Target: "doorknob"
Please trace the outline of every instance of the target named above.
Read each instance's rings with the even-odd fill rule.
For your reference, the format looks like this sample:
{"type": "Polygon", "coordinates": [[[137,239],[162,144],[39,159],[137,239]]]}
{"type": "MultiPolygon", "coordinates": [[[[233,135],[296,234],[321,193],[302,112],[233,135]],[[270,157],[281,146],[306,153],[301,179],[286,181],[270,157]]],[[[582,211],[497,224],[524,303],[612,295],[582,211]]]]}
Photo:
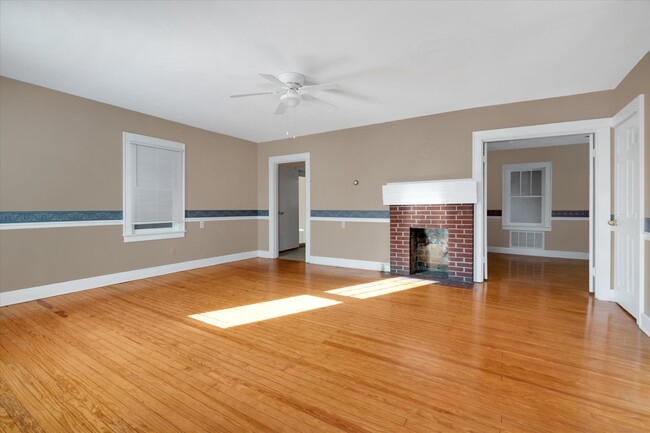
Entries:
{"type": "Polygon", "coordinates": [[[609,220],[608,223],[610,226],[617,226],[617,220],[613,219],[611,220],[609,220]]]}
{"type": "Polygon", "coordinates": [[[282,211],[277,212],[280,214],[278,215],[284,215],[284,212],[282,211]]]}

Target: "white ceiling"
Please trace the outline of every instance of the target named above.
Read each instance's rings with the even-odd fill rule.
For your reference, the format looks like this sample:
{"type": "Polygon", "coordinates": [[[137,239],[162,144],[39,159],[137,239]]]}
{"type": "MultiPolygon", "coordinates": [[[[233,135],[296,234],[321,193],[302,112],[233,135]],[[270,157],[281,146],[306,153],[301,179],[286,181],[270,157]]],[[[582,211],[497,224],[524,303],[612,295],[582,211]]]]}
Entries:
{"type": "Polygon", "coordinates": [[[2,1],[0,12],[0,74],[10,77],[186,124],[258,142],[283,138],[289,125],[292,134],[303,135],[474,107],[574,94],[614,88],[650,48],[650,1],[480,2],[336,2],[84,1],[2,1]],[[343,91],[322,92],[317,95],[340,108],[331,111],[306,102],[295,108],[295,117],[274,115],[278,96],[231,99],[230,94],[272,90],[273,86],[256,73],[278,74],[283,71],[301,72],[313,83],[337,82],[343,91]]]}

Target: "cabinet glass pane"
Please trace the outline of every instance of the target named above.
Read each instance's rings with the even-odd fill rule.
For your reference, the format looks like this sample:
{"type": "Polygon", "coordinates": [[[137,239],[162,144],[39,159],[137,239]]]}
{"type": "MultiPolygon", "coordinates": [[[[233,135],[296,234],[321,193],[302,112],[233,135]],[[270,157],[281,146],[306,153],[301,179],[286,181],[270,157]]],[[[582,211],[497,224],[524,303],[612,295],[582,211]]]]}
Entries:
{"type": "Polygon", "coordinates": [[[542,223],[542,197],[512,197],[511,202],[510,217],[511,223],[535,223],[539,224],[542,223]]]}
{"type": "Polygon", "coordinates": [[[540,170],[533,170],[531,176],[532,176],[531,183],[531,195],[536,196],[541,196],[542,194],[542,171],[540,170]]]}
{"type": "Polygon", "coordinates": [[[520,192],[520,172],[511,172],[511,196],[517,196],[521,195],[520,192]]]}
{"type": "Polygon", "coordinates": [[[523,196],[527,196],[531,195],[531,184],[530,186],[531,180],[531,172],[529,171],[522,171],[521,174],[521,194],[519,194],[523,196]]]}

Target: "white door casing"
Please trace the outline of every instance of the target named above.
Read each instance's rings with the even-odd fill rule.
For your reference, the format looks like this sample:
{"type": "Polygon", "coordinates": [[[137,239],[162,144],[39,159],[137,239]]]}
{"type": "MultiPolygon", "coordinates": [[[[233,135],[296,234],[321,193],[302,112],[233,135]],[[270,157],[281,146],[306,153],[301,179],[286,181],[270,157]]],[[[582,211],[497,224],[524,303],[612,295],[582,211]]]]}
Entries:
{"type": "Polygon", "coordinates": [[[278,169],[278,250],[282,251],[299,247],[299,173],[297,168],[292,166],[280,165],[278,169]]]}
{"type": "Polygon", "coordinates": [[[643,265],[642,260],[643,225],[642,210],[643,199],[641,190],[642,186],[642,142],[643,96],[633,101],[616,115],[613,120],[615,169],[614,184],[615,201],[614,214],[616,225],[612,228],[615,233],[614,252],[614,300],[635,318],[639,318],[643,291],[641,287],[643,265]]]}
{"type": "Polygon", "coordinates": [[[310,219],[311,211],[311,190],[310,186],[311,182],[310,155],[309,151],[304,153],[276,156],[269,157],[268,163],[269,213],[268,227],[269,239],[268,243],[269,247],[268,258],[277,258],[279,254],[278,245],[278,168],[280,164],[296,162],[305,162],[305,202],[304,204],[306,216],[305,223],[305,260],[307,263],[311,262],[311,223],[310,219]]]}
{"type": "Polygon", "coordinates": [[[611,265],[611,235],[608,223],[611,214],[610,177],[610,134],[612,122],[611,118],[588,120],[480,131],[473,132],[473,178],[478,184],[478,200],[474,210],[474,281],[480,282],[484,281],[486,269],[483,263],[487,236],[485,223],[486,217],[484,158],[485,144],[490,142],[581,134],[594,134],[594,149],[595,159],[593,169],[594,194],[590,196],[590,206],[589,213],[594,225],[594,236],[590,238],[590,249],[600,252],[593,259],[592,267],[595,273],[593,290],[597,299],[604,300],[612,300],[613,292],[610,285],[611,265]]]}

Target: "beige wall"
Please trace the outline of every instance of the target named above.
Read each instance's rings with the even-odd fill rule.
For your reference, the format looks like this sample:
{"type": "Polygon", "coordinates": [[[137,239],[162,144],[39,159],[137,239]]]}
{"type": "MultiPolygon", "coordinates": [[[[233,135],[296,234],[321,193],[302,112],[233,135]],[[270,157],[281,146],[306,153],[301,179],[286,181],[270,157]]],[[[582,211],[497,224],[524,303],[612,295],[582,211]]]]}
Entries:
{"type": "MultiPolygon", "coordinates": [[[[311,206],[313,210],[388,210],[382,205],[381,186],[389,182],[472,177],[472,131],[605,117],[612,114],[612,91],[605,91],[580,95],[473,109],[435,115],[260,144],[258,150],[258,208],[268,210],[268,160],[270,156],[307,152],[311,153],[311,206]],[[352,185],[355,179],[359,180],[359,186],[352,185]]],[[[381,238],[381,248],[357,248],[369,241],[364,230],[352,230],[328,227],[321,233],[336,234],[335,240],[316,234],[318,227],[314,224],[312,244],[312,254],[332,257],[385,262],[389,261],[388,232],[381,238]]],[[[268,248],[268,222],[261,222],[259,230],[260,249],[268,248]]]]}
{"type": "MultiPolygon", "coordinates": [[[[641,92],[650,95],[650,56],[646,55],[615,90],[471,109],[260,144],[252,143],[4,78],[0,78],[0,210],[120,210],[122,197],[121,132],[126,131],[183,142],[187,145],[187,209],[268,209],[268,156],[311,151],[312,171],[311,209],[387,209],[381,203],[381,185],[386,182],[471,177],[472,131],[606,117],[611,116],[641,92]],[[351,183],[356,178],[361,182],[357,187],[351,183]]],[[[242,251],[268,248],[268,221],[209,222],[202,231],[189,222],[187,238],[129,245],[121,243],[119,227],[20,230],[0,232],[0,290],[4,291],[67,280],[242,251]],[[93,261],[80,258],[80,251],[86,251],[93,261]]],[[[356,223],[343,230],[335,223],[313,224],[312,254],[375,261],[388,261],[388,237],[380,223],[356,223]],[[381,241],[372,248],[359,248],[371,236],[381,241]]],[[[646,214],[650,217],[650,183],[646,175],[646,214]]],[[[646,125],[650,125],[650,100],[646,99],[646,125]]],[[[650,291],[646,292],[646,309],[650,312],[650,291]]],[[[646,130],[646,146],[650,145],[649,126],[646,130]]],[[[650,151],[646,151],[646,162],[650,161],[650,151]]]]}
{"type": "MultiPolygon", "coordinates": [[[[552,221],[552,231],[545,233],[545,249],[550,250],[589,253],[589,230],[588,221],[552,221]]],[[[488,245],[498,247],[509,247],[509,231],[501,229],[501,219],[493,219],[489,218],[487,222],[488,245]]]]}
{"type": "MultiPolygon", "coordinates": [[[[186,143],[186,209],[257,209],[256,144],[5,78],[0,79],[0,211],[56,210],[122,210],[122,131],[125,131],[186,143]]],[[[207,222],[205,229],[198,229],[198,223],[188,223],[186,238],[123,244],[120,226],[13,230],[0,230],[0,292],[142,268],[257,249],[257,221],[232,221],[227,222],[207,222]]]]}
{"type": "MultiPolygon", "coordinates": [[[[524,149],[493,151],[488,152],[487,187],[487,206],[489,210],[502,209],[502,168],[504,164],[542,162],[552,162],[552,210],[589,210],[589,149],[588,144],[571,145],[524,149]]],[[[589,252],[589,244],[588,239],[589,225],[588,221],[557,221],[552,221],[552,231],[545,234],[545,249],[562,251],[589,252]]],[[[501,219],[491,219],[488,224],[488,245],[498,247],[509,247],[509,232],[501,229],[501,219]]]]}

